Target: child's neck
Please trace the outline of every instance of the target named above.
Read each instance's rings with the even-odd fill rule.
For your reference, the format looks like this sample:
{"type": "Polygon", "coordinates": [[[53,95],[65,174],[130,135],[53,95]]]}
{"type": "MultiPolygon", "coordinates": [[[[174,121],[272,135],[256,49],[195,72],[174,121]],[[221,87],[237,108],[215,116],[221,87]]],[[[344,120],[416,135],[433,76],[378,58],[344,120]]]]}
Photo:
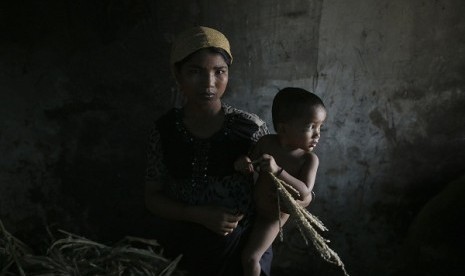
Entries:
{"type": "Polygon", "coordinates": [[[284,135],[278,133],[277,136],[278,143],[280,147],[284,150],[288,151],[289,152],[299,151],[303,150],[297,147],[291,145],[288,141],[284,135]]]}

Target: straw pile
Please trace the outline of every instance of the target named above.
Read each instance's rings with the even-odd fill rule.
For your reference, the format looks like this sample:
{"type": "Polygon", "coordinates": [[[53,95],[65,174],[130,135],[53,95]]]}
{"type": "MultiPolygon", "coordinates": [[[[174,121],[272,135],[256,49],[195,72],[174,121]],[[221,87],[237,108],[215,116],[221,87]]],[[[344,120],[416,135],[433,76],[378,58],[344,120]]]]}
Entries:
{"type": "Polygon", "coordinates": [[[34,255],[30,248],[5,230],[0,219],[0,275],[36,275],[40,276],[51,275],[93,275],[122,275],[133,276],[137,275],[158,276],[181,276],[186,274],[176,269],[181,256],[172,261],[162,256],[163,250],[156,241],[132,237],[127,237],[110,247],[64,231],[59,232],[65,237],[52,242],[45,255],[34,255]]]}
{"type": "MultiPolygon", "coordinates": [[[[314,226],[321,231],[326,231],[328,230],[318,218],[313,215],[306,209],[298,204],[288,190],[295,192],[292,186],[279,179],[272,173],[269,173],[277,187],[278,193],[278,204],[282,206],[296,222],[296,224],[304,240],[308,245],[308,240],[310,240],[322,258],[326,261],[334,264],[340,267],[345,275],[349,276],[342,261],[336,252],[331,249],[327,244],[329,240],[324,239],[317,231],[314,226]]],[[[280,229],[280,234],[282,238],[282,229],[280,229]]]]}

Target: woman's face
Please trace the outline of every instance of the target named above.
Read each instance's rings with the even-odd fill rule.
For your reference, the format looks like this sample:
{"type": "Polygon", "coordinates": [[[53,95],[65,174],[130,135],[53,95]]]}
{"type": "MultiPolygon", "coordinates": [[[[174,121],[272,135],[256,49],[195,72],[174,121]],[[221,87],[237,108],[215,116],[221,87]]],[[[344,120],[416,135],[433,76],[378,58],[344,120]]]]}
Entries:
{"type": "Polygon", "coordinates": [[[183,64],[177,73],[177,78],[180,88],[187,100],[187,104],[207,105],[219,102],[225,91],[228,81],[228,66],[224,59],[220,54],[212,52],[207,49],[204,49],[197,52],[187,61],[183,64]]]}

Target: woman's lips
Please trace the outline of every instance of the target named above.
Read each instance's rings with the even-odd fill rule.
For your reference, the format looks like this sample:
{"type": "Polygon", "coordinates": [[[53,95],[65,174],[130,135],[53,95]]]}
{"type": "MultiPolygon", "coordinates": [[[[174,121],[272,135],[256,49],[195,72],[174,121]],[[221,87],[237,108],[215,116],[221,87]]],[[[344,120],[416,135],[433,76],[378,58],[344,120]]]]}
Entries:
{"type": "Polygon", "coordinates": [[[213,98],[215,95],[215,93],[211,92],[204,92],[206,93],[202,93],[201,96],[205,98],[213,98]]]}

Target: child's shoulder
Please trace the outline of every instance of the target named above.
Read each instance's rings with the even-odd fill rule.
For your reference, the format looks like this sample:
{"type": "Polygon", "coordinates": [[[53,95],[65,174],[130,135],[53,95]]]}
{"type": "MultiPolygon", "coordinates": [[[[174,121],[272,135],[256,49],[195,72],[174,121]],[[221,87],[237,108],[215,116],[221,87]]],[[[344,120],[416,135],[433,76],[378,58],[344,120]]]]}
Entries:
{"type": "Polygon", "coordinates": [[[319,160],[318,156],[312,151],[308,151],[310,152],[305,152],[302,157],[303,157],[306,162],[308,162],[318,164],[319,160]]]}

